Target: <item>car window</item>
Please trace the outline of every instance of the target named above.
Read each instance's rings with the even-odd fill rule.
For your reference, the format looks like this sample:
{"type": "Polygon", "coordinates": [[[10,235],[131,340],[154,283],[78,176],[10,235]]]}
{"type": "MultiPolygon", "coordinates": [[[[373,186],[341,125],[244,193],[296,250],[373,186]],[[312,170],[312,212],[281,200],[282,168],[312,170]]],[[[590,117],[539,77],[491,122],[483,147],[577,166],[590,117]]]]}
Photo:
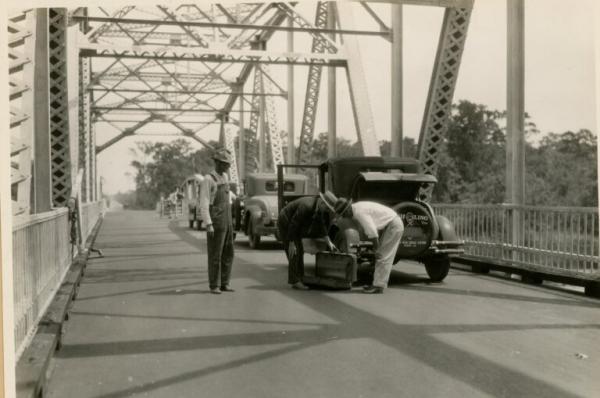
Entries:
{"type": "Polygon", "coordinates": [[[294,192],[295,190],[295,183],[290,181],[284,181],[284,192],[294,192]]]}
{"type": "Polygon", "coordinates": [[[276,192],[277,190],[277,181],[266,181],[265,184],[265,191],[270,192],[276,192]]]}
{"type": "MultiPolygon", "coordinates": [[[[266,181],[265,184],[265,191],[268,192],[276,192],[277,190],[277,181],[266,181]]],[[[295,183],[291,181],[284,181],[284,185],[283,186],[284,192],[294,192],[296,187],[295,188],[295,183]]]]}

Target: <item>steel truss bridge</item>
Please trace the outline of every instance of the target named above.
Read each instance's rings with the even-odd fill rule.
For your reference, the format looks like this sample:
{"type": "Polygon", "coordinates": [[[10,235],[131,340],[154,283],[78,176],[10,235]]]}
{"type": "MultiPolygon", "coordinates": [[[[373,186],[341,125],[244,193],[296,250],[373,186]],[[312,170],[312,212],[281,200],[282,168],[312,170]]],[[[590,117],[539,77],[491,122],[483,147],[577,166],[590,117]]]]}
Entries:
{"type": "MultiPolygon", "coordinates": [[[[28,9],[8,16],[10,149],[12,216],[12,271],[7,274],[13,281],[15,351],[21,355],[32,331],[46,320],[44,310],[63,285],[74,259],[90,254],[86,242],[102,215],[101,187],[97,167],[97,155],[127,137],[142,133],[151,125],[160,124],[167,136],[181,135],[210,147],[203,133],[214,124],[220,126],[219,143],[236,154],[230,179],[240,181],[249,172],[272,170],[278,163],[309,163],[323,76],[327,76],[328,155],[336,155],[336,69],[344,69],[349,90],[357,139],[364,155],[379,155],[378,136],[372,114],[368,80],[363,69],[358,37],[372,36],[391,43],[391,155],[402,156],[402,5],[444,8],[444,13],[418,144],[418,157],[426,173],[437,174],[438,154],[446,130],[474,0],[391,0],[391,25],[367,2],[314,2],[314,19],[299,14],[296,3],[183,4],[175,6],[150,6],[28,9]],[[308,68],[304,104],[294,104],[294,69],[308,68]],[[379,29],[365,30],[355,27],[354,14],[361,12],[373,20],[379,29]],[[101,144],[97,143],[97,129],[108,124],[119,133],[101,144]],[[288,36],[286,50],[273,50],[271,38],[279,31],[288,36]],[[295,51],[293,38],[304,37],[312,43],[309,53],[295,51]],[[286,65],[286,81],[271,71],[271,65],[286,65]],[[284,119],[276,110],[276,101],[284,101],[288,109],[284,119]],[[301,120],[294,120],[294,108],[300,105],[304,111],[301,120]]],[[[518,274],[533,284],[549,279],[581,286],[592,295],[599,291],[598,210],[586,208],[533,208],[524,205],[524,0],[508,0],[507,155],[507,205],[436,205],[437,211],[453,220],[468,248],[463,260],[479,270],[497,269],[518,274]]]]}

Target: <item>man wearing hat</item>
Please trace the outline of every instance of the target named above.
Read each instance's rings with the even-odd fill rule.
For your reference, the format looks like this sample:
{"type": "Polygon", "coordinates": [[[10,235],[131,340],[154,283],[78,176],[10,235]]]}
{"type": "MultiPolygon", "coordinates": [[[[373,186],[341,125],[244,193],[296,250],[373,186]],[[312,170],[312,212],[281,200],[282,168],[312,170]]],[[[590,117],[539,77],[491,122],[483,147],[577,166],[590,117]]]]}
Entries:
{"type": "Polygon", "coordinates": [[[288,283],[292,285],[292,288],[300,290],[308,290],[307,286],[303,284],[302,279],[304,272],[304,264],[303,260],[304,250],[302,238],[321,239],[325,239],[330,250],[336,249],[328,236],[329,221],[331,217],[332,213],[321,198],[307,196],[295,200],[287,204],[280,212],[278,219],[278,233],[279,237],[282,241],[288,260],[288,283]]]}
{"type": "Polygon", "coordinates": [[[216,150],[212,157],[216,167],[202,182],[200,188],[200,201],[199,206],[202,219],[206,227],[207,241],[209,286],[211,293],[218,294],[235,291],[230,287],[230,277],[234,254],[233,239],[233,234],[230,185],[227,173],[232,162],[232,153],[226,149],[222,148],[216,150]]]}
{"type": "Polygon", "coordinates": [[[391,272],[394,258],[404,230],[403,222],[395,211],[388,207],[379,203],[370,201],[359,201],[355,203],[344,198],[338,198],[334,201],[332,195],[323,196],[325,202],[334,212],[336,217],[352,218],[359,223],[368,239],[373,242],[376,253],[376,261],[372,285],[363,287],[363,293],[382,293],[387,286],[391,272]]]}

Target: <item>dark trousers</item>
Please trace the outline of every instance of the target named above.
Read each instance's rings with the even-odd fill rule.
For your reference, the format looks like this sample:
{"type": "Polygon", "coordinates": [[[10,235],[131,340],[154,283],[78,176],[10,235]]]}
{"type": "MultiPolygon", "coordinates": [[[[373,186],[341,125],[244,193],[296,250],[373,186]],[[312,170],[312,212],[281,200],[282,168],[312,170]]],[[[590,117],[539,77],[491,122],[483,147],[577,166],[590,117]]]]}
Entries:
{"type": "Polygon", "coordinates": [[[232,227],[230,226],[225,229],[215,229],[212,239],[207,233],[208,268],[209,284],[211,289],[221,286],[229,285],[234,254],[232,227]],[[219,282],[219,275],[220,277],[220,285],[219,282]]]}
{"type": "Polygon", "coordinates": [[[288,262],[288,284],[294,284],[301,281],[304,274],[304,264],[303,259],[304,253],[301,239],[295,239],[294,242],[297,248],[295,255],[290,258],[289,251],[289,247],[290,241],[286,238],[288,233],[288,222],[284,217],[280,217],[278,221],[278,231],[282,241],[288,262]]]}

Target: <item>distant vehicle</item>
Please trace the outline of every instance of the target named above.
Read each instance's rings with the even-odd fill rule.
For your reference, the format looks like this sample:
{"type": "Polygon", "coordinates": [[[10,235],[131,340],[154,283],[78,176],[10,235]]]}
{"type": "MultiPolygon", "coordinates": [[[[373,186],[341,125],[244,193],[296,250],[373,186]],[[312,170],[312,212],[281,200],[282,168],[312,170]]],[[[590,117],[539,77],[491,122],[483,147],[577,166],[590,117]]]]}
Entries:
{"type": "MultiPolygon", "coordinates": [[[[449,272],[451,255],[463,253],[464,241],[458,239],[453,225],[445,216],[437,215],[421,194],[421,188],[438,182],[433,175],[421,173],[419,162],[415,159],[391,157],[348,157],[331,159],[319,165],[279,165],[278,178],[282,177],[282,168],[318,169],[318,179],[319,191],[329,190],[339,197],[349,198],[355,201],[366,200],[381,203],[395,210],[403,221],[405,229],[395,257],[394,264],[401,259],[412,259],[424,263],[428,275],[432,281],[442,281],[449,272]]],[[[343,252],[356,255],[357,264],[372,270],[375,263],[375,254],[369,245],[362,229],[354,220],[343,219],[330,226],[330,236],[336,247],[343,252]]],[[[280,207],[295,197],[279,192],[280,207]]]]}
{"type": "Polygon", "coordinates": [[[201,184],[205,177],[200,174],[195,174],[185,179],[185,180],[180,187],[180,189],[183,194],[183,211],[187,212],[189,225],[189,228],[200,230],[202,225],[202,221],[199,206],[199,193],[201,184]]]}
{"type": "MultiPolygon", "coordinates": [[[[234,225],[234,230],[244,232],[248,237],[250,247],[254,249],[259,247],[262,236],[274,235],[279,241],[277,234],[277,219],[279,212],[277,196],[278,188],[277,175],[273,173],[255,173],[247,175],[244,184],[245,194],[235,200],[233,205],[234,225]]],[[[308,177],[300,174],[286,174],[282,180],[281,184],[283,191],[291,195],[298,196],[306,195],[308,191],[308,177]]]]}

